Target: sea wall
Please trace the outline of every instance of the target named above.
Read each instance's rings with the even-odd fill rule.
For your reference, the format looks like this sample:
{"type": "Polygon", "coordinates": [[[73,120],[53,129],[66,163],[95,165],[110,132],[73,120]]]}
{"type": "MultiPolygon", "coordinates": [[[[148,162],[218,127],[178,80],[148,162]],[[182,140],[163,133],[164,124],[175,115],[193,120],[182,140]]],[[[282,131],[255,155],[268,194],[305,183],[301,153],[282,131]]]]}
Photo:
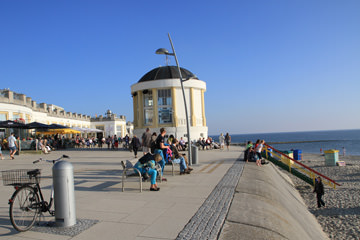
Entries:
{"type": "MultiPolygon", "coordinates": [[[[316,219],[308,210],[303,200],[290,179],[283,173],[270,163],[261,167],[257,167],[254,163],[247,163],[237,186],[235,195],[223,228],[219,239],[297,239],[301,240],[308,239],[328,239],[316,219]]],[[[314,195],[314,201],[316,200],[314,195]]]]}

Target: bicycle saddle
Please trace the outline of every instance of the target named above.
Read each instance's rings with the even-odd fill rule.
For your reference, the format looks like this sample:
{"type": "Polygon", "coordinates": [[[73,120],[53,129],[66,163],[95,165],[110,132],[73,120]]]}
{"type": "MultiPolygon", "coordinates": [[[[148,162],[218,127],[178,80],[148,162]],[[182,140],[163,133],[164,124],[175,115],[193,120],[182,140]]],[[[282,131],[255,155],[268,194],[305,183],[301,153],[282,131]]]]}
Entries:
{"type": "Polygon", "coordinates": [[[26,173],[30,176],[36,176],[40,174],[40,169],[34,169],[36,170],[29,171],[26,173]]]}

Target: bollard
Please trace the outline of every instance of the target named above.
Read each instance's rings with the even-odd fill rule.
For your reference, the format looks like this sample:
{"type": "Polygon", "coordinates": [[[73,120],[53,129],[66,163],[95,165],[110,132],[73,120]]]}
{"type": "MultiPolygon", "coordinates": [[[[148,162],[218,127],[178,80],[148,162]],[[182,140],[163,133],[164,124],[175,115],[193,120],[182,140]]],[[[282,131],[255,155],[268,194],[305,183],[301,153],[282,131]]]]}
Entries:
{"type": "Polygon", "coordinates": [[[55,215],[55,222],[58,227],[68,227],[72,226],[76,224],[75,196],[74,193],[74,185],[73,168],[72,164],[66,161],[60,161],[55,163],[53,167],[53,179],[54,193],[55,215]]]}
{"type": "Polygon", "coordinates": [[[191,146],[192,150],[191,148],[192,156],[192,164],[198,164],[198,147],[194,145],[191,146]]]}

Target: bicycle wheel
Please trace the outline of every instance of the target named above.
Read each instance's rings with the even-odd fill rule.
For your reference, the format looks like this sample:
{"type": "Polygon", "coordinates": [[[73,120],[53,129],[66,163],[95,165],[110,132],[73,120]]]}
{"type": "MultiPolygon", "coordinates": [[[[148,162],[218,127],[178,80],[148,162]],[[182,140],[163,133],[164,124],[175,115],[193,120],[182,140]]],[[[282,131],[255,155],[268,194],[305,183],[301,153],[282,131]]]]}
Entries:
{"type": "Polygon", "coordinates": [[[35,192],[34,188],[28,186],[24,186],[16,191],[12,199],[9,210],[11,223],[15,229],[21,232],[29,230],[33,226],[40,211],[40,203],[38,194],[35,192]]]}

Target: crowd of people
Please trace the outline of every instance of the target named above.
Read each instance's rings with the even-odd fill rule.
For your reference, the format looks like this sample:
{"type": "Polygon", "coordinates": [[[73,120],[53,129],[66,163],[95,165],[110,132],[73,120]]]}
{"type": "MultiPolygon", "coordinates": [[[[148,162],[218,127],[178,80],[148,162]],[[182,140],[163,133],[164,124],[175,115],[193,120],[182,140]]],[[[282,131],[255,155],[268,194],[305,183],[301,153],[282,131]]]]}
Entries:
{"type": "Polygon", "coordinates": [[[151,182],[150,191],[159,191],[160,189],[157,185],[156,180],[158,172],[156,169],[157,164],[160,169],[159,173],[163,181],[167,181],[163,176],[163,174],[165,165],[172,162],[180,164],[180,175],[186,174],[190,174],[193,169],[189,165],[189,164],[186,154],[183,154],[178,151],[184,150],[186,145],[182,138],[178,141],[172,134],[166,140],[166,128],[160,128],[160,134],[158,135],[155,133],[151,134],[150,130],[148,127],[141,137],[141,143],[139,138],[135,135],[133,137],[130,144],[131,144],[134,154],[136,159],[138,151],[142,148],[143,156],[139,159],[135,165],[135,168],[140,171],[145,178],[149,175],[151,182]]]}
{"type": "Polygon", "coordinates": [[[244,155],[244,160],[247,162],[251,161],[255,161],[257,166],[261,166],[262,164],[262,157],[261,153],[265,143],[265,141],[263,140],[258,139],[254,145],[252,141],[248,141],[244,155]]]}

